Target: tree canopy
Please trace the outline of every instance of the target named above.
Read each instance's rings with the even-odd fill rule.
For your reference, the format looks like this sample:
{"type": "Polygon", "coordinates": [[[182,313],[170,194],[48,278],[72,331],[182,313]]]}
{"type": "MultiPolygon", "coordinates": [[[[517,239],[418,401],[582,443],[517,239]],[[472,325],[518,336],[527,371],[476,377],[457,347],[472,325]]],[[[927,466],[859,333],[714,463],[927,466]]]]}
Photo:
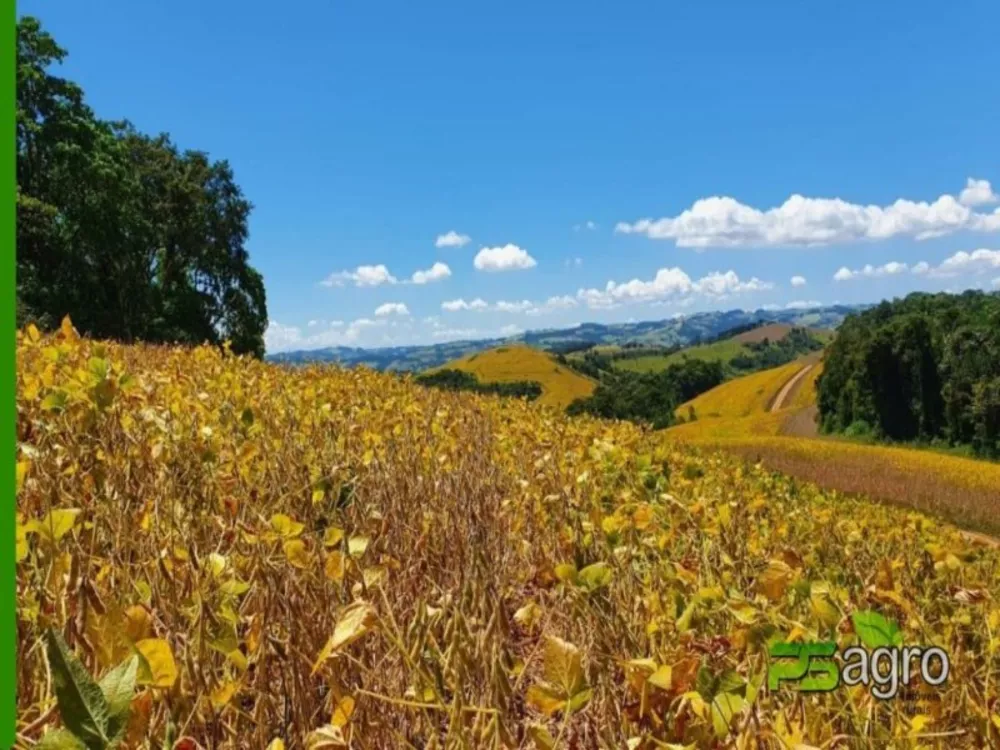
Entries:
{"type": "Polygon", "coordinates": [[[251,203],[243,196],[227,161],[213,161],[203,151],[181,151],[166,134],[151,136],[139,132],[129,123],[100,120],[86,104],[81,87],[50,72],[67,54],[33,17],[24,17],[18,22],[17,113],[17,289],[19,324],[29,320],[50,328],[68,313],[79,330],[90,336],[132,341],[196,343],[229,341],[234,352],[263,356],[263,334],[268,320],[262,276],[251,266],[245,246],[251,203]]]}
{"type": "Polygon", "coordinates": [[[871,431],[876,437],[893,440],[946,441],[953,445],[969,445],[977,455],[1000,457],[1000,295],[970,290],[960,295],[915,293],[903,299],[883,303],[860,314],[847,317],[826,356],[823,372],[818,381],[818,406],[825,431],[871,431]]]}

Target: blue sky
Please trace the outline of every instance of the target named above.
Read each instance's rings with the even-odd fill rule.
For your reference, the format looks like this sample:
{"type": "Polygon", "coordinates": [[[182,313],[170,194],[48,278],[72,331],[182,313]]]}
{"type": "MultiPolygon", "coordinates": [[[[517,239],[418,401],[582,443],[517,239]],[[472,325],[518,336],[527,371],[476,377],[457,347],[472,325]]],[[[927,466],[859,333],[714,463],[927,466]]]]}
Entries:
{"type": "Polygon", "coordinates": [[[1000,119],[996,2],[968,2],[954,8],[930,2],[605,3],[305,2],[285,8],[256,0],[158,3],[21,0],[19,12],[35,14],[70,53],[62,73],[81,84],[99,117],[126,117],[147,132],[169,131],[179,145],[229,160],[253,205],[248,250],[266,282],[269,316],[268,349],[421,343],[599,320],[655,319],[696,310],[878,300],[912,291],[1000,287],[1000,162],[996,126],[1000,119]]]}

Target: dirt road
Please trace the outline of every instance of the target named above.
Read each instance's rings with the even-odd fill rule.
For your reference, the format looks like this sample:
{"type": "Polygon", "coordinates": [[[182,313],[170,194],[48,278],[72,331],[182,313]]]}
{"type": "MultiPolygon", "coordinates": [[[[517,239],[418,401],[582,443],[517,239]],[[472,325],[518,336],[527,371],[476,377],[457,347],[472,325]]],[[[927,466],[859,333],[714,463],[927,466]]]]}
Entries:
{"type": "Polygon", "coordinates": [[[771,406],[770,412],[776,412],[783,408],[787,400],[795,387],[812,368],[814,365],[810,364],[805,366],[797,373],[793,377],[788,380],[778,393],[771,406]]]}

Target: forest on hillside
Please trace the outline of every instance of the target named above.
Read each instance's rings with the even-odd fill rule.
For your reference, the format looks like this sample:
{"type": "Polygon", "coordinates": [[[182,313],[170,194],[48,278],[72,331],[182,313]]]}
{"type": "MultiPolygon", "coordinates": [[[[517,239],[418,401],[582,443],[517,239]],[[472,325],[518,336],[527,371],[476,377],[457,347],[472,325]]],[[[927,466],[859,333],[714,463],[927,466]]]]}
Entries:
{"type": "Polygon", "coordinates": [[[226,161],[214,161],[204,152],[180,149],[166,134],[145,135],[128,122],[100,120],[85,102],[83,89],[52,71],[68,55],[34,17],[22,17],[17,24],[17,324],[33,323],[44,330],[55,328],[67,313],[79,330],[88,336],[126,341],[178,342],[192,344],[229,342],[234,352],[264,356],[263,334],[268,322],[262,276],[250,264],[245,245],[251,208],[226,161]]]}
{"type": "Polygon", "coordinates": [[[819,411],[825,433],[870,434],[879,439],[898,441],[943,442],[953,446],[968,446],[978,456],[1000,458],[1000,294],[969,291],[959,295],[916,293],[849,316],[840,327],[837,338],[829,348],[817,386],[819,411]]]}

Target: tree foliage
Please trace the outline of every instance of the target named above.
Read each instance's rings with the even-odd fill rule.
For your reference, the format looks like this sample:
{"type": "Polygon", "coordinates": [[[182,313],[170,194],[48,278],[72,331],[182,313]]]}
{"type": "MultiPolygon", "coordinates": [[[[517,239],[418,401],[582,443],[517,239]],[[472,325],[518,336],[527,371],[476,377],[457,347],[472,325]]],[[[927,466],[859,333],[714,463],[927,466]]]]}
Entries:
{"type": "Polygon", "coordinates": [[[589,414],[599,417],[649,423],[655,428],[669,427],[675,420],[674,413],[678,405],[721,383],[726,376],[722,363],[699,360],[687,360],[681,363],[672,365],[661,371],[650,373],[640,373],[624,370],[605,371],[600,383],[590,397],[574,401],[566,410],[570,415],[589,414]]]}
{"type": "Polygon", "coordinates": [[[440,389],[454,391],[462,391],[493,394],[510,397],[517,397],[535,400],[542,394],[542,387],[537,381],[517,381],[481,383],[474,374],[460,370],[447,368],[435,372],[417,376],[415,380],[419,384],[440,389]]]}
{"type": "Polygon", "coordinates": [[[67,54],[33,17],[24,17],[18,22],[17,133],[18,314],[21,322],[31,320],[50,329],[68,313],[82,333],[103,338],[192,343],[230,341],[234,351],[262,355],[267,315],[262,276],[249,265],[245,244],[251,204],[243,195],[227,161],[213,161],[203,152],[179,150],[167,135],[147,136],[126,122],[101,121],[86,104],[81,87],[50,72],[67,54]]]}
{"type": "Polygon", "coordinates": [[[818,403],[824,429],[831,432],[863,432],[868,427],[877,438],[908,441],[944,440],[953,445],[969,445],[977,455],[1000,457],[1000,295],[971,291],[958,295],[916,293],[847,318],[827,354],[824,369],[817,383],[818,403]]]}

